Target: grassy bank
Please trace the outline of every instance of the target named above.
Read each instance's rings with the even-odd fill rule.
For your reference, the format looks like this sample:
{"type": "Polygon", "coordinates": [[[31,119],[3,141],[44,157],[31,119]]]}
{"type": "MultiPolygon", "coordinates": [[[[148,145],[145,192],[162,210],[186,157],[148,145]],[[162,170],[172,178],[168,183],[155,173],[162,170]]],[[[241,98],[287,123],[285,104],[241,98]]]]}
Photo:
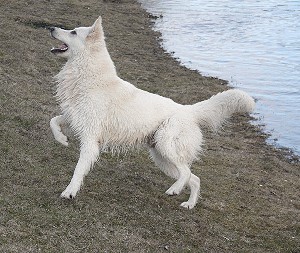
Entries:
{"type": "Polygon", "coordinates": [[[55,142],[49,128],[49,119],[60,112],[54,97],[55,88],[52,78],[65,62],[49,53],[49,49],[58,42],[51,39],[44,27],[53,25],[71,28],[75,26],[89,26],[101,13],[109,50],[121,77],[146,90],[170,97],[179,103],[188,104],[200,101],[228,88],[224,81],[213,78],[207,78],[181,66],[159,47],[159,34],[151,30],[151,20],[134,0],[109,1],[90,0],[18,1],[0,2],[1,41],[0,46],[0,103],[1,107],[0,142],[0,252],[286,252],[295,253],[300,251],[300,202],[299,197],[300,165],[296,157],[287,157],[286,153],[265,144],[266,136],[248,122],[248,116],[237,116],[218,134],[206,133],[205,153],[202,160],[193,165],[193,172],[201,178],[202,197],[197,207],[188,212],[178,205],[189,197],[185,191],[180,196],[169,197],[164,194],[173,181],[160,172],[152,163],[145,152],[132,153],[118,158],[105,154],[87,177],[83,188],[74,201],[60,200],[59,195],[69,182],[79,154],[76,139],[71,139],[68,149],[55,142]]]}

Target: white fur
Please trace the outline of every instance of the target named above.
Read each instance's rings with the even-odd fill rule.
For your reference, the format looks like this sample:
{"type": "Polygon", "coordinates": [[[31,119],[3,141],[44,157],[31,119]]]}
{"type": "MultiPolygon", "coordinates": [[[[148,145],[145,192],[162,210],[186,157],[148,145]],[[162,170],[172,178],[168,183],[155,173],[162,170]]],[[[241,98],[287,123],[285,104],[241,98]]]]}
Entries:
{"type": "Polygon", "coordinates": [[[118,77],[113,63],[106,48],[100,16],[92,27],[75,28],[77,35],[69,31],[58,28],[52,28],[52,36],[62,41],[68,45],[68,50],[60,55],[68,57],[68,61],[56,77],[57,83],[57,97],[62,109],[62,115],[53,118],[50,123],[55,139],[64,145],[68,145],[66,136],[62,133],[61,126],[68,123],[78,137],[81,143],[79,160],[75,169],[72,180],[61,196],[65,198],[74,198],[81,187],[84,177],[96,161],[100,152],[104,150],[121,151],[143,145],[149,148],[151,157],[159,168],[177,181],[165,192],[169,195],[179,194],[185,186],[189,186],[191,192],[189,200],[180,206],[190,209],[194,207],[198,199],[200,188],[200,179],[189,171],[191,164],[199,155],[203,141],[200,126],[208,126],[215,129],[235,112],[251,112],[255,106],[252,98],[242,91],[232,90],[220,93],[208,100],[192,105],[181,105],[167,98],[141,90],[118,77]]]}

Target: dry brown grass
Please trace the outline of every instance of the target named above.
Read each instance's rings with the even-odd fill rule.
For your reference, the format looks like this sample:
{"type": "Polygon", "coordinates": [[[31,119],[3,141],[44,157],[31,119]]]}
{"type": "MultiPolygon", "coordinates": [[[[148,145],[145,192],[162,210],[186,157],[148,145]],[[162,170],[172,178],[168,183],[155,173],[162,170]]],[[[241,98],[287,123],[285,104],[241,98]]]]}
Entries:
{"type": "Polygon", "coordinates": [[[194,210],[187,211],[180,208],[179,204],[188,197],[186,193],[172,198],[162,194],[172,182],[156,168],[144,152],[134,153],[119,158],[105,154],[86,179],[84,187],[75,200],[65,201],[58,197],[68,182],[78,157],[77,141],[72,140],[69,148],[64,148],[54,141],[49,129],[49,119],[58,113],[58,107],[53,96],[55,89],[52,79],[64,62],[49,53],[51,46],[56,43],[43,28],[50,25],[69,27],[92,24],[100,13],[103,17],[108,46],[121,77],[132,82],[141,88],[170,97],[181,103],[191,103],[205,99],[219,91],[227,89],[222,80],[201,77],[197,72],[188,70],[181,66],[161,49],[157,41],[159,34],[152,31],[147,15],[134,0],[110,1],[82,0],[48,1],[1,1],[0,6],[1,41],[0,46],[0,101],[1,107],[0,146],[0,252],[286,252],[295,253],[300,251],[300,239],[299,162],[296,157],[286,157],[286,153],[265,144],[265,136],[254,127],[247,123],[248,117],[236,117],[217,135],[206,133],[206,152],[201,161],[193,165],[193,171],[202,178],[202,198],[194,210]]]}

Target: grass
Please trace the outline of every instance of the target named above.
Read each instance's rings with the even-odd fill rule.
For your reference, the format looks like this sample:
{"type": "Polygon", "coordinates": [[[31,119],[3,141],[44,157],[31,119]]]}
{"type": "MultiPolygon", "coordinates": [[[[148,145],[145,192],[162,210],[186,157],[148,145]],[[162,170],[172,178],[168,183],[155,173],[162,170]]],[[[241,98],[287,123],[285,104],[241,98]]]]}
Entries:
{"type": "Polygon", "coordinates": [[[228,88],[223,80],[203,77],[198,73],[182,67],[159,47],[159,33],[151,30],[149,17],[134,0],[111,1],[81,0],[71,1],[17,1],[0,2],[1,21],[0,66],[0,104],[1,108],[0,143],[0,252],[284,252],[295,253],[300,251],[299,159],[295,156],[287,156],[288,152],[275,149],[265,143],[266,136],[256,127],[249,124],[247,116],[237,116],[218,134],[206,133],[205,155],[193,167],[193,172],[201,177],[202,197],[195,209],[188,211],[180,208],[179,204],[188,198],[187,191],[176,197],[168,197],[163,192],[173,183],[155,167],[144,151],[132,152],[125,156],[115,157],[105,153],[87,177],[83,188],[75,200],[67,201],[59,198],[60,193],[67,186],[78,158],[78,142],[73,138],[68,149],[55,142],[49,128],[49,120],[60,111],[54,98],[55,88],[52,78],[60,69],[64,61],[51,55],[49,49],[58,42],[51,39],[44,27],[54,25],[71,28],[80,25],[91,25],[98,16],[102,15],[108,46],[120,76],[141,88],[167,96],[181,103],[188,104],[199,101],[228,88]]]}

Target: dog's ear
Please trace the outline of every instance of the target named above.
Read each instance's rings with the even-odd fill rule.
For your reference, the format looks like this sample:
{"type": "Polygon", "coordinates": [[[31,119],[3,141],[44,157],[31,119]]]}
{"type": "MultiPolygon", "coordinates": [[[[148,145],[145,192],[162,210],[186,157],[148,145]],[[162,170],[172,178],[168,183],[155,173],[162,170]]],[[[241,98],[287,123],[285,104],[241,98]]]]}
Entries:
{"type": "Polygon", "coordinates": [[[105,36],[103,34],[102,23],[102,19],[100,15],[97,20],[94,23],[91,28],[90,32],[87,37],[88,40],[94,41],[100,39],[100,38],[105,36]]]}
{"type": "Polygon", "coordinates": [[[102,31],[102,20],[101,16],[99,16],[92,26],[93,29],[91,29],[95,31],[101,29],[102,31]]]}

